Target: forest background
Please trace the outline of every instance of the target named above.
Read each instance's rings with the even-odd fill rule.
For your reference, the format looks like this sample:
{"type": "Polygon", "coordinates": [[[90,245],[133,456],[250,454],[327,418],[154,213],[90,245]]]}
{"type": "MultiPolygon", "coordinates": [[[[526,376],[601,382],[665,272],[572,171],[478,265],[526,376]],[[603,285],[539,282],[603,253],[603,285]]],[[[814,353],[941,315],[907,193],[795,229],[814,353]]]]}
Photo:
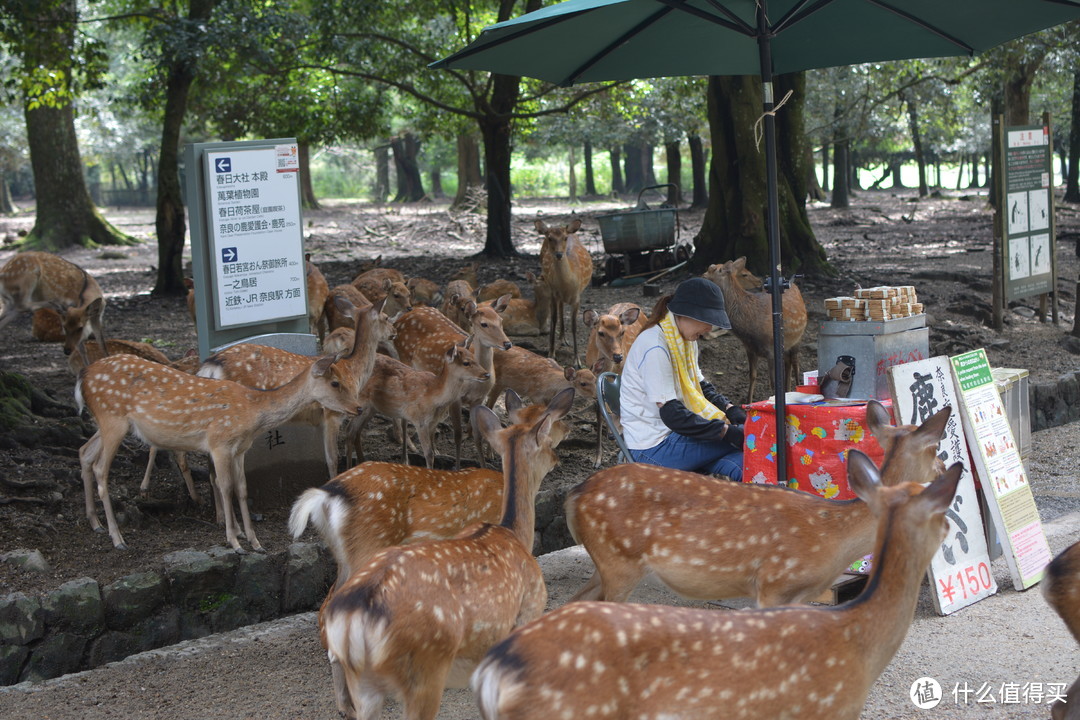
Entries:
{"type": "MultiPolygon", "coordinates": [[[[449,199],[452,209],[473,209],[486,215],[482,254],[502,257],[516,254],[509,227],[513,197],[551,195],[579,199],[636,193],[649,184],[674,183],[666,201],[707,208],[690,268],[745,255],[759,272],[766,264],[762,182],[747,181],[764,170],[751,130],[762,103],[755,77],[669,78],[558,88],[537,81],[478,72],[428,70],[427,65],[470,42],[484,26],[541,7],[541,0],[361,0],[168,0],[151,7],[134,0],[0,0],[0,77],[6,102],[0,108],[0,212],[18,212],[20,198],[33,198],[37,218],[22,246],[49,249],[133,242],[101,217],[98,205],[154,205],[159,260],[154,294],[184,293],[182,259],[186,233],[180,153],[187,142],[296,137],[301,153],[303,202],[316,208],[320,197],[352,197],[383,203],[449,199]]],[[[806,219],[806,201],[826,199],[840,209],[859,188],[913,186],[921,197],[943,188],[970,191],[991,186],[991,119],[1002,114],[1007,125],[1041,124],[1044,112],[1053,119],[1055,167],[1067,201],[1080,202],[1080,26],[1075,22],[1019,39],[974,58],[901,61],[831,68],[777,77],[778,97],[794,92],[778,115],[782,252],[788,271],[830,275],[829,261],[806,219]]]]}

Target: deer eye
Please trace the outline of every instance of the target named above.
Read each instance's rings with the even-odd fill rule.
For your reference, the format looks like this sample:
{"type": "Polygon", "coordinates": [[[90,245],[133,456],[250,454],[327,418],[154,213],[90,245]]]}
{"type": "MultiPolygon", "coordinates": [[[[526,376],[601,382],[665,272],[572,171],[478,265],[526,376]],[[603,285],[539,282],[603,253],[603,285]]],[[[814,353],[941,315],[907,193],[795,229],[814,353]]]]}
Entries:
{"type": "Polygon", "coordinates": [[[462,364],[465,368],[466,367],[470,366],[471,363],[468,361],[463,361],[462,364]]]}
{"type": "Polygon", "coordinates": [[[331,387],[336,388],[340,387],[340,382],[336,380],[332,380],[334,381],[331,381],[331,387]]]}
{"type": "Polygon", "coordinates": [[[485,328],[489,327],[489,324],[485,322],[482,322],[480,323],[481,327],[485,328]]]}

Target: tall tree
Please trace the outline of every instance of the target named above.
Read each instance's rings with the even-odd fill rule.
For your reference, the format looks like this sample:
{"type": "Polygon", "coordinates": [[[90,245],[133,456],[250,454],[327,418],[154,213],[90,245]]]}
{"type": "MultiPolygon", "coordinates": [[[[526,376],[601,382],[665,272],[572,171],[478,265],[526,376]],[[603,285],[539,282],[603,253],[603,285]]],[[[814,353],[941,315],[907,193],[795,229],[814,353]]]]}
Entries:
{"type": "Polygon", "coordinates": [[[1080,203],[1080,68],[1073,72],[1073,84],[1071,104],[1071,128],[1069,138],[1069,154],[1068,169],[1066,179],[1066,189],[1064,198],[1066,202],[1080,203]]]}
{"type": "Polygon", "coordinates": [[[76,42],[76,28],[79,18],[76,0],[5,0],[2,4],[4,18],[0,25],[0,39],[19,62],[16,77],[26,122],[27,138],[34,177],[36,208],[35,224],[23,242],[23,247],[56,250],[78,245],[129,244],[136,241],[107,223],[95,208],[86,184],[75,128],[75,102],[80,92],[96,85],[104,65],[103,47],[83,36],[76,42]]]}
{"type": "MultiPolygon", "coordinates": [[[[710,169],[710,199],[702,227],[694,242],[696,250],[691,262],[692,269],[700,271],[712,263],[721,262],[745,255],[749,265],[762,272],[769,267],[769,249],[766,231],[767,191],[765,164],[755,142],[754,125],[761,112],[761,82],[756,76],[717,76],[709,79],[708,106],[713,153],[710,169]]],[[[779,229],[782,259],[787,270],[808,273],[832,273],[823,249],[814,236],[805,209],[807,193],[806,160],[802,105],[805,97],[805,81],[802,73],[776,76],[777,95],[782,98],[790,88],[794,94],[776,115],[778,170],[779,229]]]]}

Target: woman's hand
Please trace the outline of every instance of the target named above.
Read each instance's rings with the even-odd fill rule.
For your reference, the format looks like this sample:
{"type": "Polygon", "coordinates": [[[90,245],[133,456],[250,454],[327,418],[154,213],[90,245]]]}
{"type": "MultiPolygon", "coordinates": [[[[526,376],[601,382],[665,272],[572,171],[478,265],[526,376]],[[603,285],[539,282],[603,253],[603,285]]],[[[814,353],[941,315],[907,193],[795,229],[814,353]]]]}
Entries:
{"type": "Polygon", "coordinates": [[[747,417],[746,411],[740,406],[729,403],[728,407],[723,409],[725,414],[732,424],[741,425],[745,424],[747,417]]]}
{"type": "Polygon", "coordinates": [[[743,426],[739,424],[729,424],[725,426],[725,431],[721,437],[721,439],[739,448],[743,447],[744,437],[743,426]]]}

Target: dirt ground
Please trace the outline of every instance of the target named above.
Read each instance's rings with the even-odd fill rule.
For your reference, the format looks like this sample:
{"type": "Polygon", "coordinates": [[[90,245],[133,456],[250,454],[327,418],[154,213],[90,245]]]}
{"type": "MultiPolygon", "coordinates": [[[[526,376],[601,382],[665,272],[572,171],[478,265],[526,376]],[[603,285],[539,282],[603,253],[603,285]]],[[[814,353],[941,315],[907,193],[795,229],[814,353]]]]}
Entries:
{"type": "MultiPolygon", "coordinates": [[[[924,199],[887,192],[863,192],[842,212],[817,204],[810,209],[811,221],[839,276],[800,280],[810,317],[800,356],[804,370],[817,367],[816,337],[825,297],[851,293],[856,285],[914,284],[929,316],[932,355],[985,347],[994,366],[1029,368],[1032,382],[1047,381],[1080,368],[1080,359],[1059,344],[1072,328],[1079,263],[1074,248],[1080,237],[1080,208],[1058,207],[1059,325],[1037,321],[1037,301],[1019,304],[1006,314],[1005,331],[996,334],[982,322],[990,307],[991,215],[983,196],[924,199]]],[[[24,573],[0,562],[0,592],[48,590],[76,577],[91,576],[103,585],[155,562],[165,553],[190,547],[200,549],[224,544],[224,532],[213,523],[212,509],[188,502],[177,472],[166,459],[159,460],[149,500],[137,497],[147,452],[132,439],[118,455],[109,481],[113,500],[121,514],[128,552],[113,551],[107,535],[93,534],[85,521],[77,452],[91,426],[87,423],[70,431],[49,433],[30,448],[14,437],[0,435],[0,550],[39,548],[52,567],[47,574],[24,573]]],[[[364,262],[381,255],[385,265],[442,283],[482,246],[483,218],[474,214],[450,214],[442,203],[401,206],[330,202],[321,210],[305,212],[307,248],[332,285],[349,281],[364,262]]],[[[106,328],[110,337],[151,341],[173,359],[197,344],[182,298],[151,298],[156,258],[152,210],[105,210],[106,216],[122,230],[146,241],[137,247],[74,251],[65,256],[91,271],[107,295],[106,328]]],[[[572,210],[585,219],[582,236],[602,268],[603,250],[595,214],[629,208],[630,201],[587,203],[571,208],[565,202],[523,200],[515,206],[514,237],[522,256],[509,261],[480,261],[481,283],[504,277],[522,282],[527,271],[538,271],[539,236],[533,231],[533,218],[564,223],[572,210]]],[[[71,426],[74,414],[73,379],[59,345],[43,344],[31,338],[29,314],[8,325],[0,353],[0,371],[20,372],[63,407],[41,424],[71,426]]],[[[702,369],[724,393],[742,398],[747,388],[747,358],[735,337],[725,335],[704,345],[702,369]]],[[[570,486],[584,479],[592,469],[593,414],[582,403],[573,435],[559,449],[561,463],[546,482],[570,486]]],[[[581,307],[602,309],[625,300],[651,307],[640,286],[588,288],[581,307]]],[[[290,542],[285,525],[287,506],[265,512],[257,530],[264,547],[278,550],[290,542]]],[[[369,459],[396,460],[395,448],[386,438],[387,424],[371,423],[365,443],[369,459]]],[[[0,239],[32,227],[32,210],[0,219],[0,239]]],[[[679,213],[681,238],[689,242],[700,226],[702,212],[679,213]]],[[[204,462],[195,458],[197,484],[204,499],[210,498],[204,462]]],[[[771,394],[770,370],[762,363],[757,400],[771,394]]],[[[513,341],[532,349],[545,350],[546,339],[514,336],[513,341]]],[[[661,281],[666,293],[685,275],[672,274],[661,281]]],[[[6,244],[0,251],[0,264],[14,255],[6,244]]],[[[1076,508],[1065,502],[1053,512],[1060,514],[1076,508]]],[[[439,449],[446,453],[450,444],[443,438],[439,449]]]]}

